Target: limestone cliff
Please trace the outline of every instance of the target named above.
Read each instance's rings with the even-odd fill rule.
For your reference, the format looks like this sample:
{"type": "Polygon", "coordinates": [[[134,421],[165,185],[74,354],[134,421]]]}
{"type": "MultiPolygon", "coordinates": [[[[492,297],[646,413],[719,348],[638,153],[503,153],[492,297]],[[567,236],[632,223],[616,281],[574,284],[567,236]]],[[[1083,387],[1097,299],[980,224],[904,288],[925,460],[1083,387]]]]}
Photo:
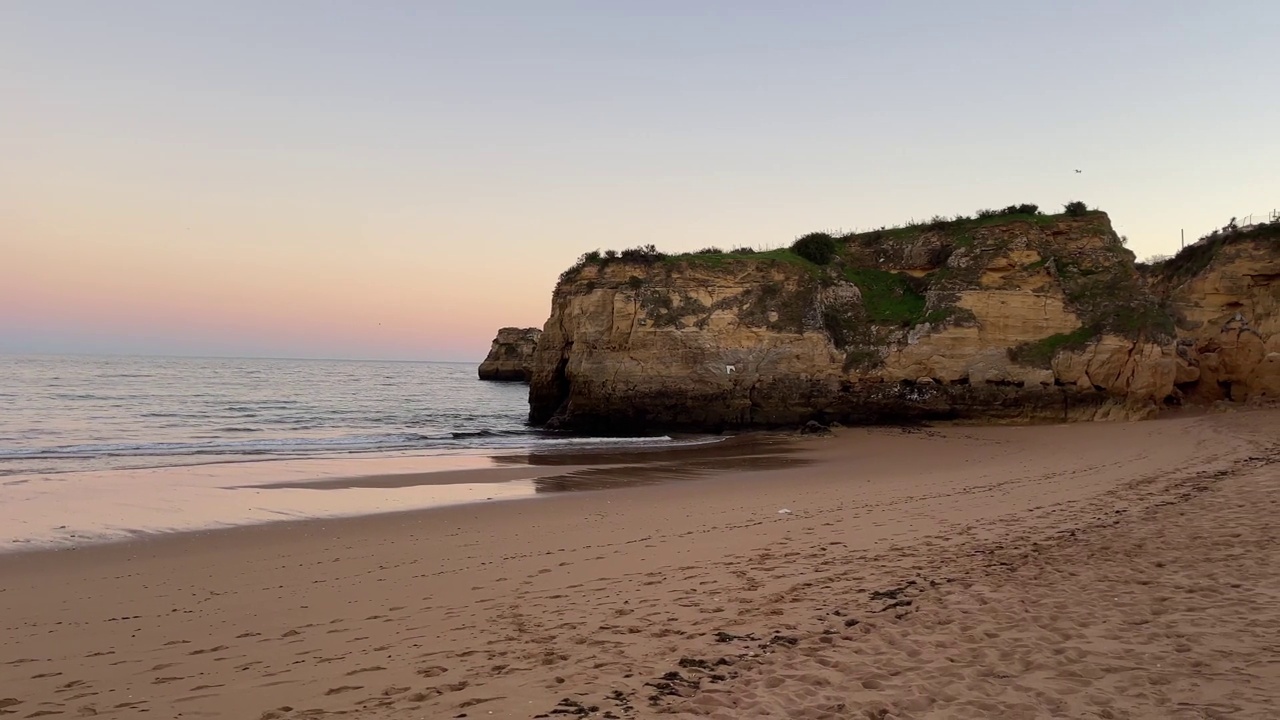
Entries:
{"type": "Polygon", "coordinates": [[[479,366],[478,373],[480,380],[513,381],[528,381],[531,374],[531,364],[537,344],[542,332],[536,328],[523,328],[507,327],[500,329],[485,360],[479,366]]]}
{"type": "Polygon", "coordinates": [[[1194,273],[1176,286],[1143,277],[1103,212],[1071,216],[1009,215],[946,222],[839,237],[836,259],[820,267],[788,251],[662,255],[651,249],[589,256],[565,274],[553,293],[552,311],[534,357],[530,390],[531,422],[598,431],[680,428],[704,430],[792,425],[811,420],[867,423],[933,419],[1066,420],[1146,417],[1188,395],[1191,369],[1243,393],[1263,392],[1274,346],[1233,335],[1239,353],[1223,352],[1224,336],[1201,342],[1191,360],[1182,325],[1218,323],[1231,302],[1250,303],[1250,330],[1276,319],[1274,267],[1259,260],[1229,260],[1236,246],[1223,250],[1214,279],[1194,273]],[[1207,310],[1199,300],[1210,284],[1235,299],[1246,284],[1251,300],[1225,300],[1219,310],[1207,310]]]}
{"type": "Polygon", "coordinates": [[[1198,403],[1226,400],[1253,403],[1280,400],[1280,223],[1241,229],[1232,228],[1207,236],[1175,257],[1148,269],[1154,290],[1166,299],[1177,321],[1178,349],[1177,395],[1183,400],[1198,403]]]}

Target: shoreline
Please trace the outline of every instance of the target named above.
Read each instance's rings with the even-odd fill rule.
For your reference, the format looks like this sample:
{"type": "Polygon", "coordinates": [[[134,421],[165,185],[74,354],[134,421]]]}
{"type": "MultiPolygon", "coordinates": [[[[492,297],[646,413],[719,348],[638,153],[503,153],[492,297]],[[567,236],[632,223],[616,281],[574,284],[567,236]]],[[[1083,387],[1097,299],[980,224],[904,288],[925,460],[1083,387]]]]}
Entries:
{"type": "Polygon", "coordinates": [[[49,550],[65,551],[156,536],[212,532],[274,523],[351,518],[509,500],[531,499],[546,493],[590,490],[683,479],[748,464],[769,465],[769,455],[790,453],[788,440],[774,434],[750,433],[715,440],[665,446],[540,449],[532,452],[313,458],[64,473],[60,475],[4,478],[10,487],[6,504],[0,505],[0,527],[25,530],[26,536],[0,537],[0,556],[49,550]],[[49,479],[78,484],[80,493],[60,487],[57,494],[42,493],[38,481],[49,479]],[[32,479],[36,481],[26,498],[18,494],[32,479]],[[76,517],[74,526],[63,518],[76,517]]]}
{"type": "Polygon", "coordinates": [[[549,713],[566,700],[623,717],[840,717],[876,711],[899,717],[1090,716],[1107,709],[1118,717],[1181,718],[1181,707],[1235,708],[1246,716],[1280,701],[1264,648],[1280,639],[1274,512],[1280,412],[1259,412],[1128,424],[845,431],[797,446],[792,456],[809,462],[611,491],[546,494],[539,503],[489,503],[353,518],[278,523],[57,552],[0,555],[0,611],[8,632],[0,642],[0,684],[22,717],[41,711],[131,717],[145,709],[159,716],[298,718],[353,714],[372,718],[481,716],[527,718],[549,713]],[[1082,691],[1071,672],[1101,671],[1082,691]]]}

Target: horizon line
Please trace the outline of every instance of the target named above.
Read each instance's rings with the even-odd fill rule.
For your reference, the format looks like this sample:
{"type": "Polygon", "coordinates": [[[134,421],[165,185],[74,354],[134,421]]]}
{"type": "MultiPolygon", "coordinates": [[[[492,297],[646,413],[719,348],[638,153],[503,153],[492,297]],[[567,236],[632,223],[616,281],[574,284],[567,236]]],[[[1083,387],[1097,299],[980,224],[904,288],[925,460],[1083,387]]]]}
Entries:
{"type": "Polygon", "coordinates": [[[262,356],[240,355],[180,354],[154,353],[68,352],[20,352],[0,351],[0,358],[53,358],[57,357],[139,359],[197,359],[220,360],[272,360],[334,362],[370,362],[440,364],[478,364],[484,360],[440,360],[324,357],[262,356]]]}

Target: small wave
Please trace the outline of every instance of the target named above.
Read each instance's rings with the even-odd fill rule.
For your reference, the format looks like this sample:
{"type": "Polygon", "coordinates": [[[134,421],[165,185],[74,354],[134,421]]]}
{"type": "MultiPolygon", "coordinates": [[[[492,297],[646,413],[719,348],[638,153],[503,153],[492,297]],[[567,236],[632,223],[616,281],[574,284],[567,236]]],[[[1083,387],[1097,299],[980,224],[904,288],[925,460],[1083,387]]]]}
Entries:
{"type": "MultiPolygon", "coordinates": [[[[344,436],[325,438],[283,438],[246,440],[202,439],[183,442],[155,442],[83,444],[38,448],[0,448],[0,461],[178,456],[195,455],[254,455],[388,452],[439,449],[479,449],[508,450],[522,448],[635,446],[640,445],[689,444],[689,440],[674,441],[670,436],[634,437],[581,437],[542,434],[532,431],[476,430],[436,434],[404,433],[344,436]]],[[[238,428],[239,432],[258,432],[253,428],[238,428]]],[[[233,428],[223,428],[224,432],[238,431],[233,428]]]]}
{"type": "Polygon", "coordinates": [[[0,459],[29,459],[59,457],[89,457],[203,454],[251,454],[281,452],[311,452],[327,450],[362,449],[409,449],[428,441],[441,439],[414,433],[404,433],[391,435],[369,435],[326,438],[290,438],[232,441],[128,443],[84,444],[44,448],[10,449],[0,448],[0,459]]]}
{"type": "Polygon", "coordinates": [[[481,430],[475,431],[454,431],[449,434],[454,439],[488,438],[497,437],[528,436],[529,432],[507,431],[481,430]]]}
{"type": "Polygon", "coordinates": [[[550,437],[544,436],[541,441],[568,444],[606,444],[617,445],[666,443],[674,440],[669,436],[661,436],[625,437],[550,437]]]}

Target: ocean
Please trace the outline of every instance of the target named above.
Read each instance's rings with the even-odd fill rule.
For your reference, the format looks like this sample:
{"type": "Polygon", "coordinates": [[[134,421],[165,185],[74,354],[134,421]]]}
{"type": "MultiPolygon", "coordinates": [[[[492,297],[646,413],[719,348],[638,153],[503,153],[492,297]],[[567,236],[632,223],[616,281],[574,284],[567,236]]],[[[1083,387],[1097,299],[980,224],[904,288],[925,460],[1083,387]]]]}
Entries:
{"type": "Polygon", "coordinates": [[[478,381],[474,363],[376,362],[314,360],[0,356],[0,551],[21,546],[64,546],[165,531],[185,531],[280,520],[353,515],[530,496],[541,492],[535,478],[577,461],[563,456],[586,450],[634,449],[706,443],[710,438],[632,437],[588,437],[546,432],[527,426],[527,385],[478,381]],[[404,477],[375,486],[349,478],[404,477]],[[483,474],[444,478],[444,472],[483,470],[483,474]]]}
{"type": "Polygon", "coordinates": [[[380,362],[309,360],[96,357],[0,357],[0,476],[312,457],[505,451],[672,442],[670,438],[588,438],[541,432],[526,425],[528,387],[520,383],[479,382],[474,363],[380,362]]]}

